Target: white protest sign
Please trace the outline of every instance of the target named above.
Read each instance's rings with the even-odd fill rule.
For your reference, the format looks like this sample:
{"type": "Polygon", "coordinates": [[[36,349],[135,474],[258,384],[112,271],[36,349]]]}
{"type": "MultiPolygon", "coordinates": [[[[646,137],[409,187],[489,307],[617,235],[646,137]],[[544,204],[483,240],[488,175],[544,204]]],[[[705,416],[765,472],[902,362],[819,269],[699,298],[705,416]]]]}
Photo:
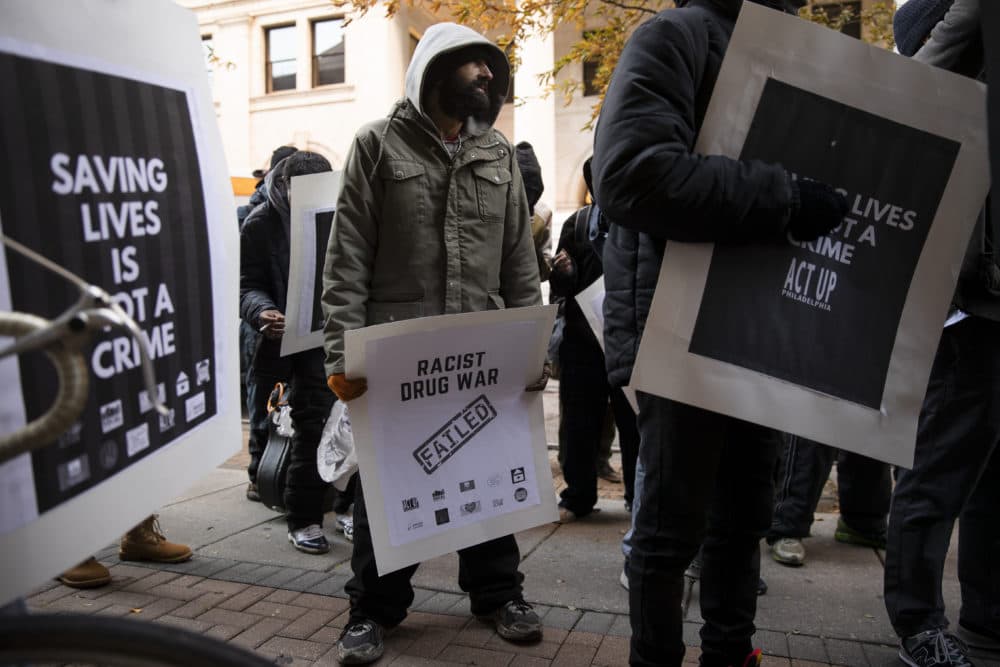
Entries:
{"type": "MultiPolygon", "coordinates": [[[[602,276],[575,296],[576,300],[599,344],[603,353],[605,344],[604,339],[604,320],[603,307],[605,296],[604,280],[602,276]]],[[[637,399],[634,389],[628,386],[621,389],[633,412],[638,413],[637,399]]]]}
{"type": "Polygon", "coordinates": [[[290,186],[290,253],[289,276],[295,276],[294,280],[289,280],[286,303],[286,329],[281,341],[280,352],[282,356],[322,347],[324,318],[321,310],[322,274],[328,240],[341,181],[341,172],[324,172],[293,177],[290,186]]]}
{"type": "Polygon", "coordinates": [[[988,189],[984,85],[935,69],[802,20],[744,2],[705,119],[695,152],[779,163],[795,175],[829,183],[845,195],[851,208],[840,227],[815,242],[738,246],[668,243],[631,382],[637,389],[782,430],[898,465],[911,466],[918,418],[933,359],[969,236],[988,189]]]}
{"type": "MultiPolygon", "coordinates": [[[[135,319],[150,344],[159,394],[171,412],[163,417],[151,409],[132,340],[119,329],[98,333],[83,351],[90,374],[90,395],[78,422],[53,444],[0,465],[0,546],[5,566],[0,578],[0,603],[24,593],[106,546],[240,448],[241,442],[236,323],[239,259],[234,205],[206,74],[195,14],[165,0],[132,4],[97,0],[7,4],[0,27],[0,67],[7,90],[0,100],[0,160],[16,167],[0,178],[0,222],[3,232],[105,290],[135,319]]],[[[73,304],[78,296],[70,283],[7,250],[0,253],[0,308],[52,318],[73,304]]],[[[36,354],[0,361],[4,408],[0,423],[8,434],[49,407],[58,382],[43,357],[36,354]]]]}
{"type": "Polygon", "coordinates": [[[346,376],[368,378],[368,392],[350,404],[353,432],[379,574],[385,574],[405,566],[558,519],[545,438],[542,393],[523,390],[540,375],[556,309],[554,305],[422,318],[347,331],[345,338],[346,376]]]}

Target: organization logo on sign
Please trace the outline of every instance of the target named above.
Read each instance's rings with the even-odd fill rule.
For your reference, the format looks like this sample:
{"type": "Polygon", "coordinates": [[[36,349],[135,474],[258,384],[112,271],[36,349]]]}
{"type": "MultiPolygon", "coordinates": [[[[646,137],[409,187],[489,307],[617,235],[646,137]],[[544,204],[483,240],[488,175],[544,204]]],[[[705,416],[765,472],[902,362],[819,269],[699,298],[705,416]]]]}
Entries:
{"type": "Polygon", "coordinates": [[[511,479],[512,483],[516,484],[520,483],[524,483],[526,478],[525,473],[524,467],[517,467],[510,470],[511,475],[511,479]]]}
{"type": "Polygon", "coordinates": [[[496,418],[497,412],[485,395],[480,395],[467,405],[414,451],[413,456],[426,474],[430,475],[465,445],[489,423],[496,418]]]}
{"type": "Polygon", "coordinates": [[[446,507],[435,511],[435,517],[436,525],[442,525],[450,522],[449,511],[446,507]]]}
{"type": "Polygon", "coordinates": [[[463,504],[460,509],[462,517],[464,516],[480,512],[481,508],[481,504],[478,500],[463,504]]]}
{"type": "Polygon", "coordinates": [[[504,502],[505,501],[501,498],[495,498],[492,500],[492,504],[493,508],[499,508],[503,506],[504,502]]]}
{"type": "Polygon", "coordinates": [[[422,521],[418,521],[416,522],[410,523],[407,528],[408,531],[411,531],[420,529],[424,526],[422,521]]]}
{"type": "Polygon", "coordinates": [[[107,433],[123,425],[124,421],[123,408],[122,401],[119,399],[100,406],[100,416],[102,433],[107,433]]]}
{"type": "Polygon", "coordinates": [[[469,480],[460,482],[459,486],[460,492],[466,492],[474,490],[476,487],[474,480],[469,480]]]}
{"type": "Polygon", "coordinates": [[[98,459],[102,468],[106,470],[112,470],[118,462],[119,454],[118,444],[112,440],[107,440],[102,443],[98,455],[98,459]]]}
{"type": "Polygon", "coordinates": [[[182,371],[178,374],[175,385],[177,396],[182,396],[187,394],[190,389],[190,381],[188,375],[182,371]]]}
{"type": "Polygon", "coordinates": [[[432,491],[432,500],[435,502],[443,502],[446,498],[446,493],[444,489],[440,489],[432,491]]]}
{"type": "Polygon", "coordinates": [[[204,359],[196,363],[196,385],[200,386],[211,381],[210,370],[210,359],[204,359]]]}
{"type": "Polygon", "coordinates": [[[494,488],[498,487],[501,482],[501,474],[495,474],[488,478],[487,483],[488,487],[494,488]]]}
{"type": "Polygon", "coordinates": [[[410,498],[404,499],[400,502],[402,502],[402,508],[404,512],[408,512],[419,508],[419,500],[415,497],[410,498]]]}
{"type": "Polygon", "coordinates": [[[515,490],[514,495],[515,500],[519,502],[523,502],[527,499],[528,493],[524,487],[520,487],[515,490]]]}

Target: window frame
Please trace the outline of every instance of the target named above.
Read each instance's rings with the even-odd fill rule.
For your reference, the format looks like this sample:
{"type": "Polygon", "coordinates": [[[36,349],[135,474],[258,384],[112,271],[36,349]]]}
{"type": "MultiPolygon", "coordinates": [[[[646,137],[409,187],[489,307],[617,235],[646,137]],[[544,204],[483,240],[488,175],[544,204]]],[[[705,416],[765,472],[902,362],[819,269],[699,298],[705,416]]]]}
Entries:
{"type": "Polygon", "coordinates": [[[347,80],[346,74],[347,70],[346,63],[346,30],[344,30],[344,25],[345,17],[341,15],[309,18],[310,46],[311,85],[312,89],[345,84],[347,80]],[[317,48],[316,41],[316,24],[338,20],[341,24],[344,63],[342,71],[342,80],[328,83],[318,83],[320,69],[318,65],[319,61],[320,55],[316,53],[317,48]]]}
{"type": "Polygon", "coordinates": [[[298,27],[295,21],[290,22],[276,23],[272,25],[263,26],[264,36],[264,46],[265,94],[285,93],[296,90],[298,86],[297,55],[290,59],[285,59],[276,61],[272,61],[271,56],[271,31],[276,30],[298,27]],[[293,85],[289,88],[275,89],[273,85],[274,78],[272,71],[272,65],[276,62],[281,63],[290,62],[295,63],[296,67],[292,74],[293,80],[293,85]]]}

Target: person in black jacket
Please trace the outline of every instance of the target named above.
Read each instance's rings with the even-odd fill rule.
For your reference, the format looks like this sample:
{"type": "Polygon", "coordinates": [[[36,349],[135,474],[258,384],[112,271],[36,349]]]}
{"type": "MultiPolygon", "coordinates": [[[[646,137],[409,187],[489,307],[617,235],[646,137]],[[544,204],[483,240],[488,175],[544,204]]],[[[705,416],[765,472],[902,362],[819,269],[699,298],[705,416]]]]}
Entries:
{"type": "Polygon", "coordinates": [[[272,385],[275,378],[288,381],[291,389],[289,400],[295,433],[291,443],[291,457],[287,472],[284,499],[289,540],[295,548],[306,553],[320,554],[329,551],[329,544],[322,530],[324,496],[328,485],[319,476],[316,464],[316,453],[323,426],[335,399],[326,386],[326,374],[323,367],[324,351],[319,348],[279,357],[280,341],[285,329],[285,312],[290,255],[290,212],[289,187],[292,177],[332,170],[329,162],[320,154],[299,151],[284,159],[270,171],[265,180],[267,201],[253,210],[247,218],[241,231],[240,308],[241,319],[263,335],[254,355],[250,373],[260,388],[272,385]]]}
{"type": "Polygon", "coordinates": [[[597,500],[598,452],[609,399],[618,431],[627,506],[632,505],[635,464],[638,451],[639,437],[634,414],[620,387],[610,387],[605,370],[603,352],[575,297],[603,275],[602,264],[588,237],[588,221],[591,216],[600,214],[596,205],[580,208],[564,222],[549,279],[551,294],[562,298],[565,326],[558,352],[561,371],[559,387],[560,401],[560,449],[563,453],[561,464],[567,486],[560,494],[560,522],[565,523],[590,514],[597,500]]]}
{"type": "MultiPolygon", "coordinates": [[[[828,185],[810,180],[794,180],[780,165],[695,154],[694,146],[742,0],[689,0],[646,21],[628,40],[609,85],[595,136],[593,167],[596,201],[611,224],[604,248],[606,364],[612,386],[627,386],[655,287],[666,241],[742,244],[752,253],[756,244],[815,239],[840,225],[848,203],[828,185]]],[[[759,542],[768,529],[772,509],[773,471],[780,437],[776,431],[639,391],[640,463],[646,474],[637,507],[628,573],[632,633],[630,662],[634,665],[680,665],[684,654],[681,611],[684,571],[704,542],[700,599],[703,617],[701,665],[759,665],[760,651],[752,649],[760,556],[759,542]]],[[[779,0],[756,0],[760,4],[786,9],[779,0]]]]}
{"type": "MultiPolygon", "coordinates": [[[[266,445],[268,432],[266,407],[267,397],[275,383],[287,378],[268,378],[268,382],[258,387],[254,375],[249,372],[253,360],[254,352],[260,344],[261,334],[241,319],[239,330],[241,383],[245,391],[244,396],[250,428],[248,440],[248,451],[250,458],[247,470],[249,481],[246,491],[247,500],[260,501],[256,483],[256,473],[266,445]]],[[[266,203],[267,195],[264,177],[282,160],[297,151],[293,146],[280,146],[271,153],[269,172],[255,171],[254,176],[260,178],[247,204],[237,207],[238,230],[242,230],[244,222],[254,208],[266,203]]]]}

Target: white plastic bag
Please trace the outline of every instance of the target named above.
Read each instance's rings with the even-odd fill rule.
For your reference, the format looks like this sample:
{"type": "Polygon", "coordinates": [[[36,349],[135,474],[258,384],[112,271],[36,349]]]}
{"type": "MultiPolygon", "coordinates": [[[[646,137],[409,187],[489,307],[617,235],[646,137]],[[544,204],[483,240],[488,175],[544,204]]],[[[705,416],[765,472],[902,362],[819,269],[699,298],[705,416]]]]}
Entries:
{"type": "Polygon", "coordinates": [[[282,436],[290,438],[294,436],[294,429],[290,413],[290,406],[286,404],[281,406],[276,410],[271,413],[271,418],[274,422],[277,433],[282,436]]]}
{"type": "Polygon", "coordinates": [[[350,478],[357,471],[358,466],[349,416],[346,403],[338,400],[334,405],[324,427],[317,450],[317,466],[320,477],[327,482],[331,482],[340,491],[346,490],[350,478]]]}

